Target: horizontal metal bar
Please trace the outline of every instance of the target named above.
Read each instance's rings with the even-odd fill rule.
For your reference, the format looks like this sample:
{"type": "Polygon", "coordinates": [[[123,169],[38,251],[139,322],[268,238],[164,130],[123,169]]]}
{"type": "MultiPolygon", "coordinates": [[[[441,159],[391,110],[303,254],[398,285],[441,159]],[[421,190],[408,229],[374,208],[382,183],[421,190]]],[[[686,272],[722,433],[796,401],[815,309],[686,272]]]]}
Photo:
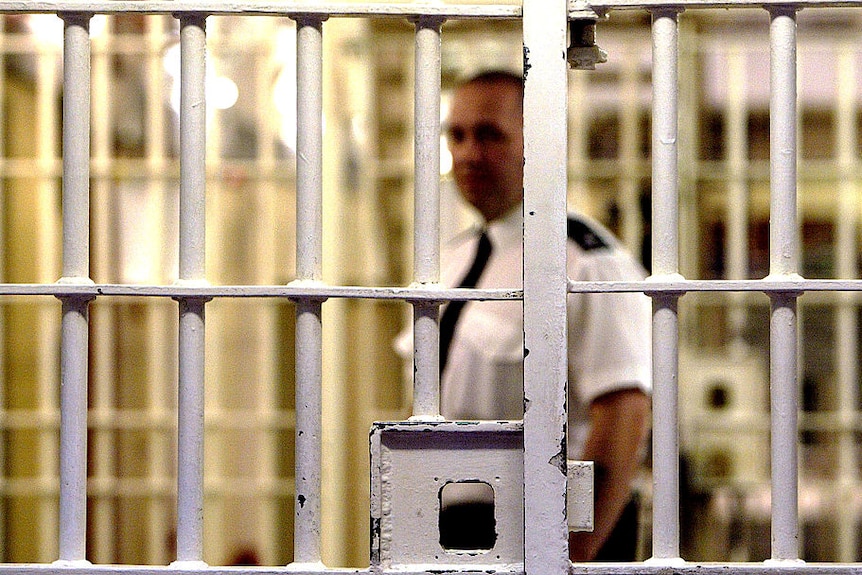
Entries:
{"type": "Polygon", "coordinates": [[[268,15],[278,16],[313,15],[340,17],[410,17],[429,16],[448,18],[512,19],[521,17],[521,7],[513,5],[469,5],[417,4],[393,4],[330,2],[290,2],[245,0],[226,2],[222,0],[160,0],[145,2],[133,0],[2,0],[0,4],[0,12],[52,13],[63,12],[79,12],[105,14],[118,13],[183,14],[181,13],[268,15]]]}
{"type": "Polygon", "coordinates": [[[744,8],[764,8],[784,6],[792,6],[797,8],[820,7],[860,7],[858,0],[796,0],[792,1],[784,0],[687,0],[683,1],[665,0],[600,0],[596,2],[587,2],[576,0],[570,0],[569,5],[569,19],[589,18],[597,14],[603,14],[612,10],[644,10],[667,9],[744,8]]]}
{"type": "Polygon", "coordinates": [[[791,279],[735,280],[651,280],[624,282],[610,281],[570,281],[568,287],[569,293],[606,293],[643,292],[648,294],[657,294],[699,292],[758,292],[770,294],[781,293],[790,293],[801,294],[807,292],[855,292],[862,288],[862,280],[817,279],[809,280],[797,278],[791,279]]]}
{"type": "Polygon", "coordinates": [[[767,562],[759,563],[686,563],[670,568],[666,565],[642,563],[594,564],[574,564],[569,571],[570,575],[666,575],[670,572],[674,575],[827,575],[846,575],[859,572],[859,564],[786,562],[767,562]]]}
{"type": "MultiPolygon", "coordinates": [[[[428,16],[446,19],[517,19],[522,17],[522,7],[518,5],[480,5],[402,4],[387,5],[372,3],[317,3],[311,2],[285,3],[274,1],[261,2],[250,0],[227,2],[220,0],[159,0],[148,2],[132,0],[0,0],[0,13],[45,13],[78,12],[98,14],[132,13],[167,14],[198,13],[220,15],[256,15],[283,16],[316,15],[335,17],[390,17],[413,18],[428,16]]],[[[798,0],[791,2],[784,0],[689,0],[683,1],[655,0],[605,0],[590,3],[574,0],[569,3],[568,14],[570,19],[593,18],[612,10],[646,10],[677,7],[688,9],[719,8],[763,8],[792,5],[798,8],[815,7],[859,7],[858,0],[798,0]]]]}
{"type": "MultiPolygon", "coordinates": [[[[519,289],[498,288],[488,289],[440,288],[434,285],[394,287],[336,286],[314,282],[297,282],[283,285],[178,285],[80,284],[54,283],[50,284],[0,283],[0,296],[45,296],[90,298],[102,296],[163,297],[179,299],[196,298],[256,298],[325,299],[338,298],[439,302],[454,300],[472,301],[485,300],[522,300],[523,292],[519,289]]],[[[787,279],[772,278],[756,280],[685,280],[603,281],[569,281],[568,293],[616,293],[639,292],[650,294],[681,294],[691,292],[758,292],[768,294],[818,292],[862,292],[862,279],[811,279],[793,278],[787,279]]]]}
{"type": "Polygon", "coordinates": [[[89,298],[100,296],[167,297],[178,299],[199,298],[203,299],[222,298],[275,298],[316,299],[325,300],[331,298],[382,299],[413,301],[485,300],[517,300],[522,298],[522,290],[498,288],[491,289],[439,288],[428,285],[421,287],[381,287],[331,286],[315,282],[296,282],[284,285],[231,285],[221,286],[185,284],[177,285],[90,284],[86,285],[58,283],[46,284],[0,284],[0,296],[44,296],[89,298]]]}
{"type": "MultiPolygon", "coordinates": [[[[324,568],[319,570],[299,569],[292,567],[209,567],[201,569],[181,569],[156,566],[95,565],[77,566],[57,563],[44,565],[26,564],[0,564],[0,575],[80,575],[95,574],[118,575],[168,575],[172,574],[195,575],[387,575],[439,575],[439,571],[416,571],[402,570],[392,571],[376,569],[340,569],[324,568]]],[[[791,563],[779,565],[768,563],[686,563],[669,568],[665,565],[656,565],[641,563],[597,563],[573,565],[569,571],[570,575],[665,575],[671,572],[675,575],[848,575],[859,573],[859,564],[819,563],[791,563]]],[[[523,572],[503,569],[497,570],[491,566],[480,570],[457,570],[447,569],[447,573],[469,575],[523,575],[523,572]]]]}

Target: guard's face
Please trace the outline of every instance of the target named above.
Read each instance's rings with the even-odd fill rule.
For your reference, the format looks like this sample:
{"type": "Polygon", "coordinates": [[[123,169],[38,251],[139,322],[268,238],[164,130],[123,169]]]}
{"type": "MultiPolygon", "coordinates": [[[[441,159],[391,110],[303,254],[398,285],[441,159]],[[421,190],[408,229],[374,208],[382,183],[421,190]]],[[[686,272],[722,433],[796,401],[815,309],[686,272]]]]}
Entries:
{"type": "Polygon", "coordinates": [[[524,152],[521,95],[517,87],[504,83],[475,83],[462,86],[454,94],[448,122],[448,145],[453,158],[453,174],[460,192],[466,201],[472,205],[489,221],[501,217],[523,199],[523,156],[524,152]]]}

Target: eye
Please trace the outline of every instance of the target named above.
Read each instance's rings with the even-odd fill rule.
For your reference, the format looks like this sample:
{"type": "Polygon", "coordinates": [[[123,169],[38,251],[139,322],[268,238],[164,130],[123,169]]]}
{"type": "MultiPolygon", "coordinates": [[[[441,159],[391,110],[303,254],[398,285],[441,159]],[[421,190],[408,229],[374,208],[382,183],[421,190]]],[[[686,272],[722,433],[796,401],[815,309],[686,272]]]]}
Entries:
{"type": "Polygon", "coordinates": [[[475,136],[478,142],[485,143],[494,143],[502,141],[504,138],[503,132],[495,126],[491,125],[482,125],[476,128],[475,136]]]}
{"type": "Polygon", "coordinates": [[[462,143],[465,138],[465,134],[464,130],[458,127],[453,127],[448,130],[448,138],[450,142],[457,143],[462,143]]]}

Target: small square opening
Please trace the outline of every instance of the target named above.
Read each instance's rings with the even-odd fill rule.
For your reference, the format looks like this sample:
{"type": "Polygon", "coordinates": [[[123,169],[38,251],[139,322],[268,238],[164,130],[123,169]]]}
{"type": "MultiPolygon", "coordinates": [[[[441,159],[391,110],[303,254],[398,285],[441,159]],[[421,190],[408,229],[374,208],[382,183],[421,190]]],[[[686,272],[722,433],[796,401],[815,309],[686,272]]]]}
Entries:
{"type": "Polygon", "coordinates": [[[441,547],[448,551],[486,551],[494,548],[497,538],[495,512],[494,491],[492,486],[485,482],[473,480],[474,481],[459,481],[446,483],[439,492],[440,502],[439,527],[441,547]]]}

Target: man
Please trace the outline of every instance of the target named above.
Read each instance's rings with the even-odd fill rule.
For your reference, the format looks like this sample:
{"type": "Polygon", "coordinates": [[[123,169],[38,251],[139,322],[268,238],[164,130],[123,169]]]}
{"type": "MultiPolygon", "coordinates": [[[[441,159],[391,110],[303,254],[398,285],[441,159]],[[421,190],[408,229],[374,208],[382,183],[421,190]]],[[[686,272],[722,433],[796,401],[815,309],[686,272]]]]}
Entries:
{"type": "MultiPolygon", "coordinates": [[[[635,559],[638,511],[632,503],[631,484],[639,468],[650,410],[650,300],[642,294],[570,294],[567,298],[569,378],[569,458],[595,461],[595,530],[569,534],[570,558],[574,561],[599,560],[631,561],[635,559]]],[[[449,148],[453,159],[453,175],[460,194],[481,215],[481,228],[461,235],[443,256],[442,284],[449,286],[462,285],[466,275],[476,287],[522,287],[523,117],[523,81],[518,75],[495,71],[482,74],[460,85],[454,93],[447,128],[449,148]],[[478,252],[491,253],[480,271],[473,263],[478,252]]],[[[465,303],[453,324],[446,307],[441,314],[441,414],[452,420],[523,418],[523,318],[521,302],[490,301],[465,303]],[[447,329],[454,331],[448,343],[447,329]]],[[[605,230],[581,217],[569,216],[567,250],[567,274],[573,280],[607,280],[642,279],[646,273],[605,230]]],[[[457,526],[461,519],[446,520],[446,526],[457,526]]],[[[441,537],[445,537],[444,515],[441,511],[441,537]]]]}

